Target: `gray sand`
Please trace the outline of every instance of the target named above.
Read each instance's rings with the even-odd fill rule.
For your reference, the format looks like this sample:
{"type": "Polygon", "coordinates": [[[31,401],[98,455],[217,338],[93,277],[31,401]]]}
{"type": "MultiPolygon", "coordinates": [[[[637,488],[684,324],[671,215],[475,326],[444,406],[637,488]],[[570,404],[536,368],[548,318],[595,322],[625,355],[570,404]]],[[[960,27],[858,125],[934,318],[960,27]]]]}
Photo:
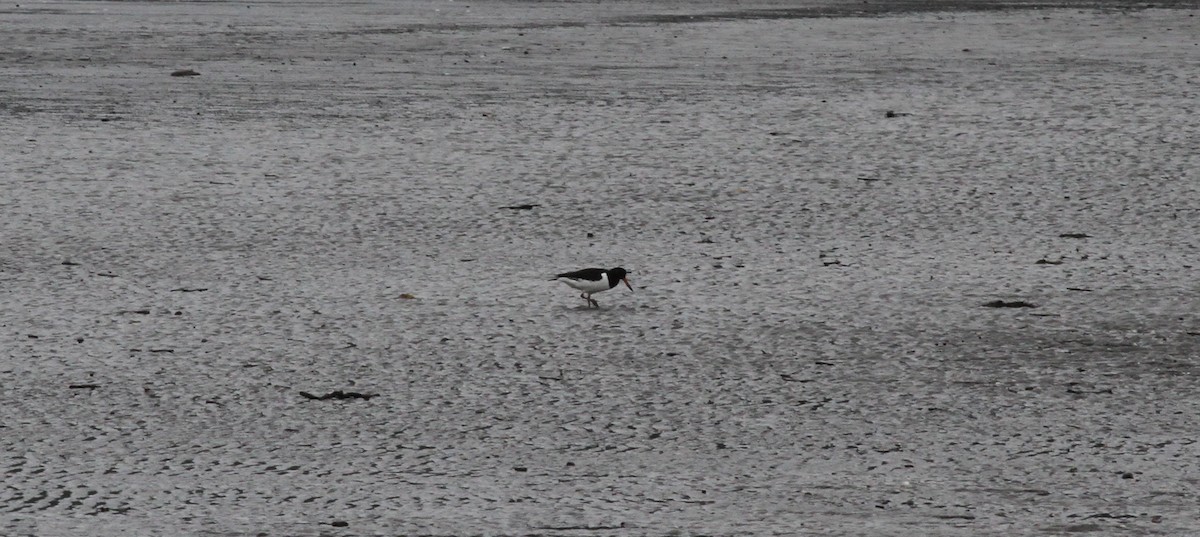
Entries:
{"type": "Polygon", "coordinates": [[[642,535],[1200,535],[1200,314],[1200,151],[1200,22],[1194,2],[1153,9],[1094,8],[966,10],[951,2],[884,12],[798,3],[569,2],[377,1],[353,3],[20,2],[0,7],[0,475],[0,535],[338,535],[457,534],[642,535]],[[550,274],[619,263],[637,287],[599,294],[593,310],[550,274]],[[378,395],[368,400],[308,400],[336,390],[378,395]],[[1029,301],[1037,308],[985,308],[992,300],[1029,301]]]}

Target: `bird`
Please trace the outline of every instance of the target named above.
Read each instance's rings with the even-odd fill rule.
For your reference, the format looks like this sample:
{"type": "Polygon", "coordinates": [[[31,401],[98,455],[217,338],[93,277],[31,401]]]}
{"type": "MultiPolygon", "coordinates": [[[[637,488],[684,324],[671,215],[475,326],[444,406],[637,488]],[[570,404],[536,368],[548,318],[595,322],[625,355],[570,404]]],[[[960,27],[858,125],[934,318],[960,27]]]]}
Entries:
{"type": "Polygon", "coordinates": [[[588,301],[589,307],[599,307],[598,302],[591,298],[592,294],[602,292],[616,287],[622,281],[632,292],[633,290],[627,277],[629,271],[620,267],[611,269],[590,268],[558,274],[550,281],[561,281],[571,287],[581,291],[580,297],[588,301]]]}

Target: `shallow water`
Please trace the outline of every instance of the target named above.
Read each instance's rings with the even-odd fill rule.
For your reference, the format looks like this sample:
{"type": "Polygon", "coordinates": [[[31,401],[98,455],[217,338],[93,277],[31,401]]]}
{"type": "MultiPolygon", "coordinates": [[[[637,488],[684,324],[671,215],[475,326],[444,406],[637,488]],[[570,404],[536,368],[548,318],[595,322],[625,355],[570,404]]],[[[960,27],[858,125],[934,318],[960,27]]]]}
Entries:
{"type": "Polygon", "coordinates": [[[1198,531],[1197,218],[1200,213],[1195,5],[1163,9],[900,10],[867,16],[814,4],[753,4],[734,10],[703,3],[366,2],[355,4],[64,2],[5,6],[0,37],[0,159],[0,339],[0,533],[19,535],[349,535],[444,534],[1180,535],[1198,531]],[[630,267],[635,289],[601,293],[595,310],[549,276],[578,267],[630,267]],[[376,395],[368,400],[314,401],[299,395],[339,390],[376,395]],[[1029,301],[1037,308],[985,308],[992,300],[1029,301]]]}

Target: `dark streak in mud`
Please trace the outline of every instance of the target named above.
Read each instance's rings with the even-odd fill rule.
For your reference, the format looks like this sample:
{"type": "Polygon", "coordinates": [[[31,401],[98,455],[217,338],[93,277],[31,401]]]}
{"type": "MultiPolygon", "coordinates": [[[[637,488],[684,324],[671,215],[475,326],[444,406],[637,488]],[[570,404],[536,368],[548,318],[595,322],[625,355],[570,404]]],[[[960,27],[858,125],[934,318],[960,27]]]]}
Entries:
{"type": "Polygon", "coordinates": [[[1035,1],[1025,2],[984,1],[968,2],[953,0],[883,0],[866,2],[817,2],[801,7],[772,7],[684,14],[652,14],[610,18],[605,21],[614,24],[685,24],[743,20],[777,20],[821,18],[876,17],[938,12],[955,13],[978,12],[994,12],[1020,10],[1076,9],[1115,9],[1124,12],[1153,8],[1195,9],[1200,6],[1194,0],[1168,0],[1164,2],[1137,4],[1093,0],[1046,2],[1035,1]]]}

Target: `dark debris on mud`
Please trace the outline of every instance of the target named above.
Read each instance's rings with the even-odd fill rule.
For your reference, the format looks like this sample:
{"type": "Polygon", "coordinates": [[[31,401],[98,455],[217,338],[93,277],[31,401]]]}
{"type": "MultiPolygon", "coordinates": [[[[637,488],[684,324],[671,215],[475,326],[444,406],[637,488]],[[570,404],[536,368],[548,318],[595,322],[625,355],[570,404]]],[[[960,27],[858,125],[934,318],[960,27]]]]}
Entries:
{"type": "Polygon", "coordinates": [[[304,391],[300,391],[299,394],[307,399],[314,400],[345,400],[356,399],[369,400],[379,394],[368,394],[356,392],[349,392],[337,390],[320,396],[304,391]]]}
{"type": "Polygon", "coordinates": [[[1038,306],[1032,303],[1020,300],[1011,301],[999,300],[994,300],[983,304],[984,307],[995,308],[1035,308],[1038,306]]]}

